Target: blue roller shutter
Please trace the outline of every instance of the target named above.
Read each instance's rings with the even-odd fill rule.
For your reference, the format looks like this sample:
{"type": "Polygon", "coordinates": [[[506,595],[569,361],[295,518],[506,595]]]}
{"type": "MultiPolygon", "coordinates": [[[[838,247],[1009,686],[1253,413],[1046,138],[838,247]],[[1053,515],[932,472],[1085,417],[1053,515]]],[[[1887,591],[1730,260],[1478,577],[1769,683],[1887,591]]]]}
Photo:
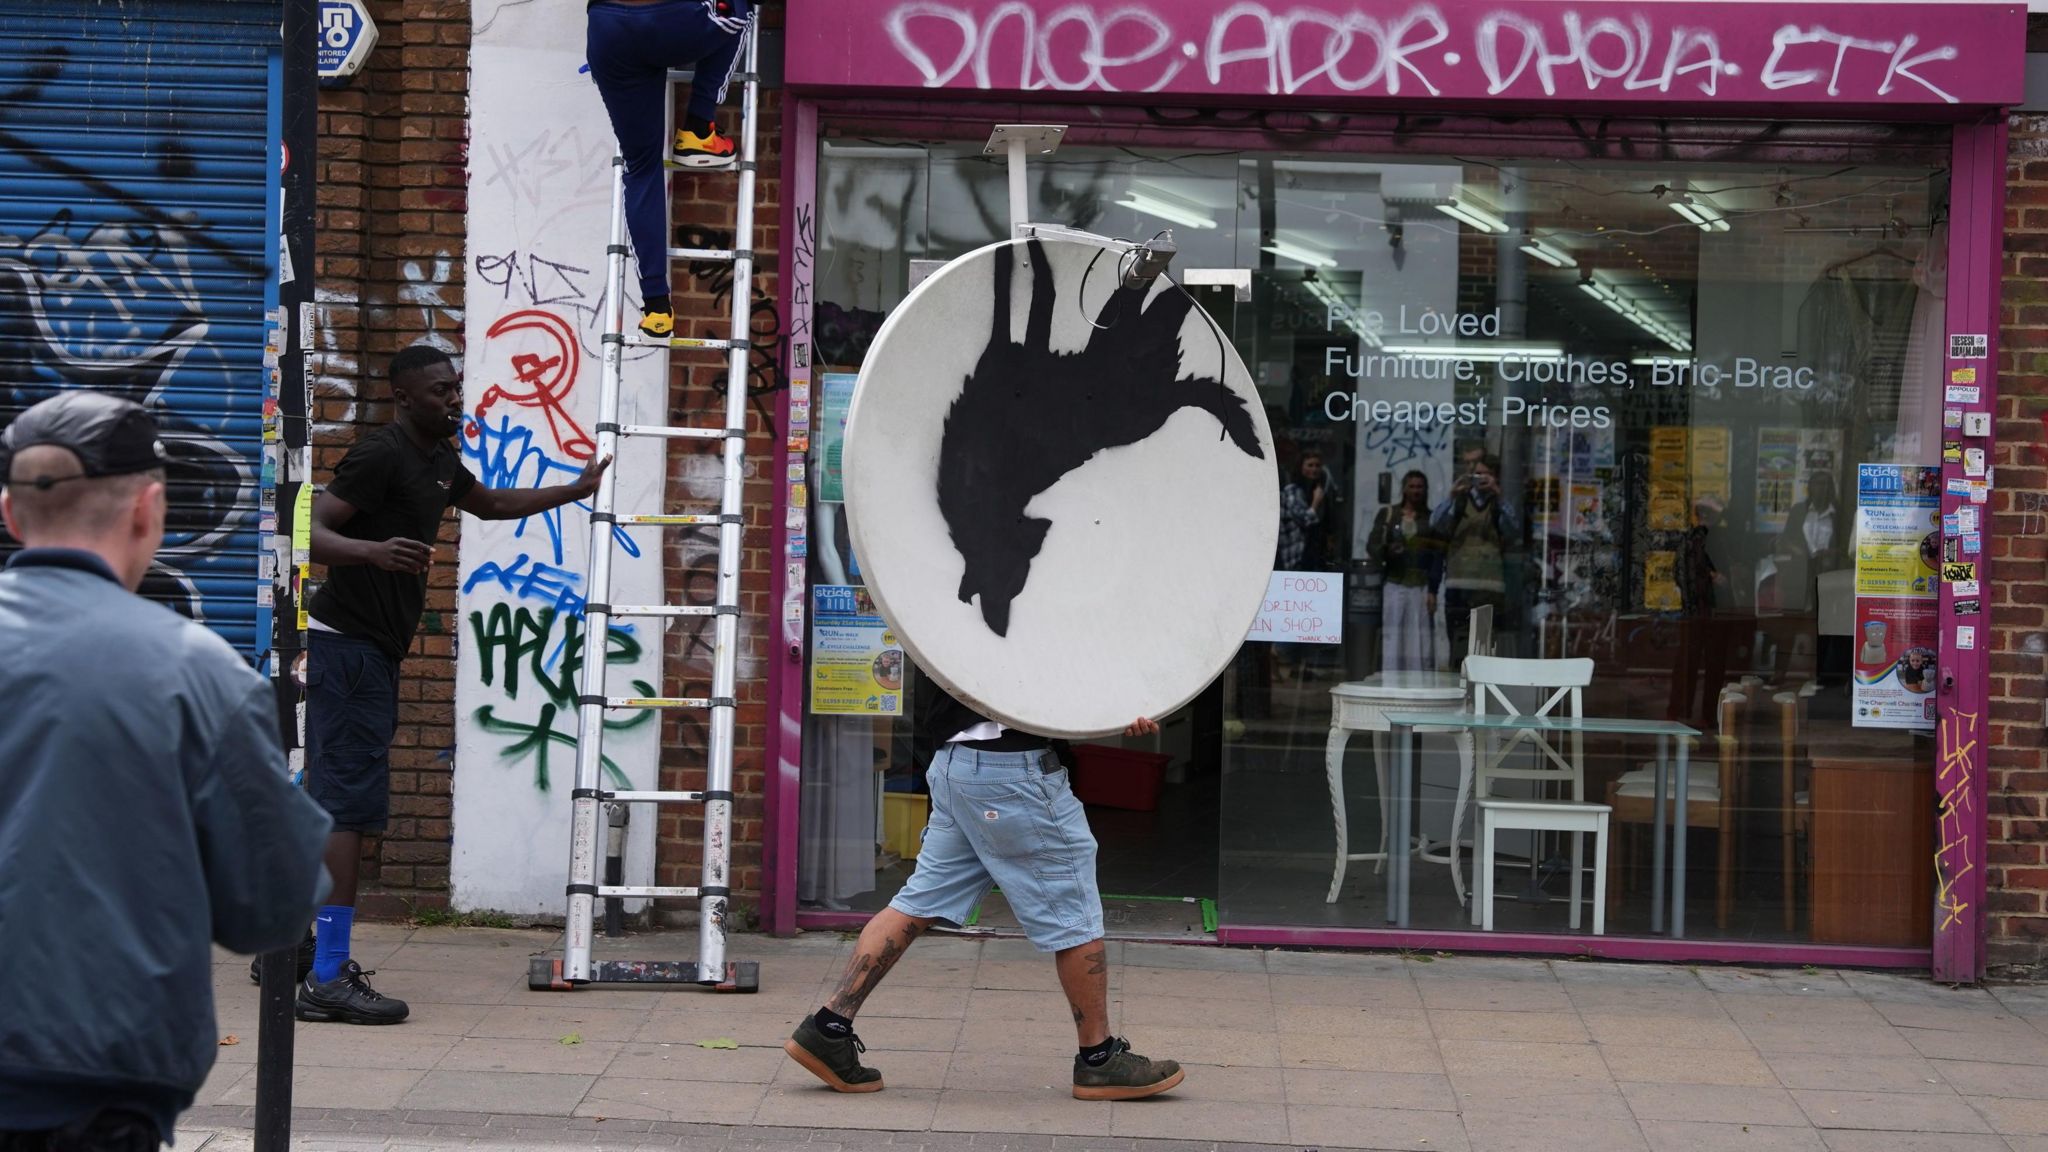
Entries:
{"type": "MultiPolygon", "coordinates": [[[[269,269],[276,244],[272,60],[278,46],[281,3],[215,0],[0,0],[0,276],[0,426],[59,389],[91,387],[124,395],[153,409],[173,458],[167,540],[144,591],[216,630],[247,655],[268,649],[269,608],[258,605],[266,304],[276,296],[269,269]]],[[[19,547],[0,530],[0,551],[19,547]]]]}

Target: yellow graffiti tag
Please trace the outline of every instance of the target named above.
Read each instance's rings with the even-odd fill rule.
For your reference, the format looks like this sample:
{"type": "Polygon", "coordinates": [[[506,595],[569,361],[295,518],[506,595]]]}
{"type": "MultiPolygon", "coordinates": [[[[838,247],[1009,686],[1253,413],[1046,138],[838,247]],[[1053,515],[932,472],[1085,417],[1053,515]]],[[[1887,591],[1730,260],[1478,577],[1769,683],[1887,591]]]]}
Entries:
{"type": "Polygon", "coordinates": [[[1974,866],[1970,859],[1971,833],[1966,814],[1971,811],[1979,715],[1951,709],[1941,722],[1939,733],[1940,754],[1936,784],[1940,796],[1939,845],[1934,858],[1937,881],[1936,907],[1941,916],[1938,930],[1945,930],[1959,923],[1968,905],[1960,898],[1958,885],[1974,866]]]}

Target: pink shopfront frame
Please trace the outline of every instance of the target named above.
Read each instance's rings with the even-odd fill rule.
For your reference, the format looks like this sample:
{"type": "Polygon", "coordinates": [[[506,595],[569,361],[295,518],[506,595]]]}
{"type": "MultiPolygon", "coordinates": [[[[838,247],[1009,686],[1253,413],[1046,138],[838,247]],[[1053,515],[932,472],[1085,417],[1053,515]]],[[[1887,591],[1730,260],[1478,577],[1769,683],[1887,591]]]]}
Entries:
{"type": "MultiPolygon", "coordinates": [[[[781,234],[791,239],[779,291],[790,334],[782,353],[791,388],[779,394],[775,505],[771,600],[778,655],[768,675],[763,905],[769,932],[859,926],[864,914],[799,912],[796,895],[807,588],[804,559],[790,555],[804,452],[791,450],[792,403],[809,404],[818,141],[838,123],[925,139],[1005,122],[1065,122],[1069,143],[1337,151],[1352,137],[1326,130],[1330,118],[1384,121],[1387,132],[1441,139],[1452,149],[1489,117],[1555,118],[1569,133],[1521,141],[1524,155],[1582,156],[1587,135],[1617,146],[1654,140],[1665,149],[1712,137],[1712,121],[1939,122],[1952,127],[1946,385],[1963,386],[1947,406],[1993,413],[2006,149],[2004,109],[2022,98],[2025,10],[2021,4],[1503,0],[1308,0],[789,0],[784,73],[781,234]]],[[[1934,937],[1926,949],[1705,941],[1225,924],[1216,935],[1225,944],[1541,952],[1637,959],[1923,967],[1944,981],[1976,980],[1984,967],[1990,569],[1989,515],[1977,564],[1981,612],[1958,616],[1952,586],[1942,584],[1934,937]]],[[[1961,464],[1944,464],[1944,514],[1973,501],[1961,464]]],[[[1967,440],[1997,459],[1990,435],[1967,440]]]]}

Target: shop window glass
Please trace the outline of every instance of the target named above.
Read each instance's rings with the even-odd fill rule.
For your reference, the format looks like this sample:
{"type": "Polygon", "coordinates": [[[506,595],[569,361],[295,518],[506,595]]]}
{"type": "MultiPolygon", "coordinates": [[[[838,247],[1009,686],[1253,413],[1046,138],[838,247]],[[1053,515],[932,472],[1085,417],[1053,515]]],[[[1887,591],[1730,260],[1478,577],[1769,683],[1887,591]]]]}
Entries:
{"type": "MultiPolygon", "coordinates": [[[[1249,269],[1252,289],[1192,288],[1252,369],[1279,447],[1280,572],[1299,574],[1298,597],[1249,640],[1213,689],[1142,745],[1172,757],[1156,808],[1092,807],[1106,892],[1207,902],[1227,925],[1385,927],[1384,879],[1372,861],[1351,861],[1333,895],[1339,803],[1350,854],[1380,848],[1384,792],[1371,731],[1335,753],[1333,690],[1433,675],[1455,695],[1477,617],[1491,654],[1529,660],[1591,659],[1587,716],[1681,720],[1704,733],[1691,748],[1687,934],[1707,938],[1924,946],[1931,931],[1933,619],[1927,568],[1942,548],[1919,469],[1940,463],[1946,172],[1903,164],[1664,163],[1066,148],[1032,167],[1033,218],[1128,238],[1174,229],[1175,270],[1249,269]],[[1287,610],[1342,619],[1340,643],[1288,643],[1287,610]]],[[[860,585],[831,480],[835,411],[882,319],[929,267],[1008,233],[1006,174],[977,144],[830,143],[820,153],[809,575],[828,590],[860,585]]],[[[879,908],[908,874],[927,750],[914,738],[917,669],[903,666],[895,694],[821,687],[886,645],[853,596],[846,616],[814,616],[813,683],[805,727],[799,884],[803,907],[879,908]]],[[[1608,934],[1649,932],[1651,808],[1638,774],[1654,750],[1647,737],[1589,736],[1575,765],[1586,801],[1612,805],[1606,918],[1608,934]]],[[[1472,848],[1461,842],[1454,884],[1447,841],[1475,834],[1453,740],[1430,734],[1419,740],[1412,926],[1471,931],[1472,848]]],[[[1497,843],[1495,931],[1568,934],[1569,836],[1504,833],[1497,843]]],[[[1134,915],[1135,932],[1202,933],[1199,915],[1134,915]]],[[[1510,798],[1558,786],[1509,781],[1493,787],[1510,798]]]]}

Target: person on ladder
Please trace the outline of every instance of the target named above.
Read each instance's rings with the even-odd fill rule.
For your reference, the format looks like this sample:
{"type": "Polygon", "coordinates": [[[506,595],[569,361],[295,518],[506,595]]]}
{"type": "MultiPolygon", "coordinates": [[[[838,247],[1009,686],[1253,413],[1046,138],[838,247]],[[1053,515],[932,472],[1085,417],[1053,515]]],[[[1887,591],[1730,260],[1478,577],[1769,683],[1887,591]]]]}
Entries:
{"type": "Polygon", "coordinates": [[[733,165],[737,150],[732,140],[718,132],[713,117],[725,96],[750,18],[749,0],[592,0],[587,7],[587,62],[604,103],[625,163],[625,213],[631,242],[639,264],[643,318],[638,328],[646,336],[665,339],[674,333],[674,312],[670,297],[663,129],[669,97],[668,70],[695,69],[686,115],[669,146],[676,163],[687,167],[722,168],[733,165]]]}

